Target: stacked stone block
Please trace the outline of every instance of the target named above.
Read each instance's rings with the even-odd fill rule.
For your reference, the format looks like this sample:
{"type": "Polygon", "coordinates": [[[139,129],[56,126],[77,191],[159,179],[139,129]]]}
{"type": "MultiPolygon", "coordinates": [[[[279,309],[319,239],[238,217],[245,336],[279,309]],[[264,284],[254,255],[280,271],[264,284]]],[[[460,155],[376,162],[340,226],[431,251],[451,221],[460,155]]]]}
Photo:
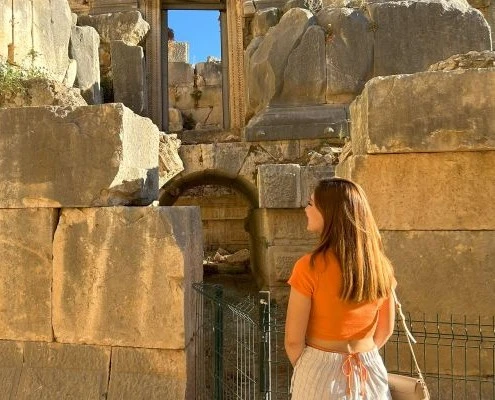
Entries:
{"type": "Polygon", "coordinates": [[[255,265],[258,269],[255,273],[260,287],[269,287],[273,297],[278,301],[285,303],[289,292],[286,282],[290,276],[293,267],[298,258],[312,250],[318,242],[318,236],[306,230],[307,222],[304,210],[317,182],[321,179],[334,176],[334,170],[332,166],[309,166],[303,167],[297,164],[266,164],[258,167],[257,182],[260,208],[253,212],[251,223],[255,232],[254,239],[260,243],[253,243],[251,248],[258,250],[255,256],[255,265]]]}
{"type": "Polygon", "coordinates": [[[495,71],[491,69],[444,71],[376,78],[368,82],[363,92],[351,106],[351,112],[353,155],[337,166],[337,174],[361,183],[367,193],[382,235],[387,253],[394,265],[404,306],[406,310],[446,314],[493,315],[493,272],[495,252],[495,207],[493,201],[495,190],[493,175],[495,168],[495,136],[493,92],[495,88],[495,71]]]}
{"type": "Polygon", "coordinates": [[[176,399],[193,398],[192,385],[188,385],[194,356],[192,340],[194,305],[191,283],[202,279],[202,242],[199,209],[192,207],[130,207],[134,205],[147,205],[158,196],[158,128],[147,119],[136,115],[120,104],[72,108],[63,107],[37,107],[0,110],[3,186],[0,201],[0,303],[0,364],[2,397],[22,399],[103,398],[114,399],[176,399]]]}

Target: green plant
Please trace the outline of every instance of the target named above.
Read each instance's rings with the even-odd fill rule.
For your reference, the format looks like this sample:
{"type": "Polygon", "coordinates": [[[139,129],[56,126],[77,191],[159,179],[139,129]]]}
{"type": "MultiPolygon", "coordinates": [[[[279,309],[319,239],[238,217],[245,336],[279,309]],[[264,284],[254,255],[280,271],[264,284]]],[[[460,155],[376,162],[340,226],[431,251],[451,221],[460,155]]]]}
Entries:
{"type": "Polygon", "coordinates": [[[46,78],[48,73],[43,68],[37,67],[30,67],[29,69],[25,69],[9,64],[0,64],[0,100],[2,103],[5,99],[14,97],[18,94],[25,94],[27,90],[26,82],[33,79],[46,78]]]}

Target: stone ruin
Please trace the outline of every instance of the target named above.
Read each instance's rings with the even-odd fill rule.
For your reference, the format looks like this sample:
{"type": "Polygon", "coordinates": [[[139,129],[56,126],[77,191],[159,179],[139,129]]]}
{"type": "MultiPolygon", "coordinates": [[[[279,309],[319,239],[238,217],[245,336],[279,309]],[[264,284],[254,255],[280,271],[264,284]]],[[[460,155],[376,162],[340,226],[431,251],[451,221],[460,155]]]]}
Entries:
{"type": "Polygon", "coordinates": [[[251,272],[259,288],[268,288],[282,304],[288,293],[286,282],[295,259],[312,248],[317,238],[306,232],[303,208],[318,178],[337,175],[354,179],[365,187],[396,273],[404,306],[409,310],[453,314],[492,315],[495,221],[493,172],[495,168],[495,69],[492,42],[495,6],[489,1],[440,0],[400,1],[323,0],[321,10],[307,10],[303,0],[226,1],[229,42],[229,67],[206,64],[193,70],[186,63],[164,66],[157,50],[161,44],[161,8],[157,0],[51,0],[49,8],[34,0],[0,0],[0,70],[22,79],[13,91],[2,89],[0,96],[1,189],[0,196],[2,309],[0,319],[4,392],[14,398],[194,399],[192,282],[202,280],[203,246],[227,244],[232,251],[250,247],[251,272]],[[217,89],[222,73],[229,73],[229,105],[209,128],[199,116],[193,130],[167,134],[160,112],[175,84],[183,92],[171,106],[199,113],[213,107],[206,93],[217,89]],[[158,88],[162,69],[167,70],[169,86],[161,93],[158,88]],[[191,90],[197,90],[210,89],[190,107],[191,90]],[[205,79],[212,68],[214,80],[205,79]],[[479,301],[471,302],[474,290],[479,301]],[[175,75],[188,79],[172,81],[175,75]]]}

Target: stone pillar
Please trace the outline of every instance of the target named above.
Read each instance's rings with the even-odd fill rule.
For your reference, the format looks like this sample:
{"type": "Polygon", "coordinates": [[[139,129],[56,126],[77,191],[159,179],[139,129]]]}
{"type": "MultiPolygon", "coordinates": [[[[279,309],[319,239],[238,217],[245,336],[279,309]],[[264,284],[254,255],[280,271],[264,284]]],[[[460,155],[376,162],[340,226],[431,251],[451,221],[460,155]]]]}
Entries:
{"type": "Polygon", "coordinates": [[[162,77],[162,45],[161,41],[162,27],[161,4],[161,0],[148,0],[140,2],[140,10],[144,18],[150,25],[150,32],[146,42],[146,75],[148,79],[147,85],[148,89],[148,115],[159,128],[163,130],[163,108],[162,104],[163,100],[162,77]]]}
{"type": "Polygon", "coordinates": [[[227,0],[227,21],[228,43],[228,59],[229,91],[230,128],[235,129],[239,129],[244,126],[245,116],[245,104],[244,65],[244,61],[243,34],[242,30],[243,24],[243,2],[236,0],[227,0]]]}

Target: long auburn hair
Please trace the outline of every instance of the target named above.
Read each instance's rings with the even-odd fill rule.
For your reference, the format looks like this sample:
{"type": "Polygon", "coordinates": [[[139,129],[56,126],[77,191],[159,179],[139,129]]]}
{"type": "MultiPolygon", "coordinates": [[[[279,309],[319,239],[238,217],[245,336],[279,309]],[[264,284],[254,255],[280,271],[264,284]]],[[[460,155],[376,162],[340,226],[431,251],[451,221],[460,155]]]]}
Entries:
{"type": "Polygon", "coordinates": [[[349,302],[364,302],[373,301],[390,295],[393,281],[393,267],[384,253],[380,234],[364,191],[357,183],[341,178],[322,179],[317,185],[314,191],[314,204],[323,216],[324,223],[319,244],[311,254],[311,265],[313,265],[315,257],[330,251],[334,252],[340,264],[342,273],[342,284],[340,290],[340,299],[349,302]]]}

